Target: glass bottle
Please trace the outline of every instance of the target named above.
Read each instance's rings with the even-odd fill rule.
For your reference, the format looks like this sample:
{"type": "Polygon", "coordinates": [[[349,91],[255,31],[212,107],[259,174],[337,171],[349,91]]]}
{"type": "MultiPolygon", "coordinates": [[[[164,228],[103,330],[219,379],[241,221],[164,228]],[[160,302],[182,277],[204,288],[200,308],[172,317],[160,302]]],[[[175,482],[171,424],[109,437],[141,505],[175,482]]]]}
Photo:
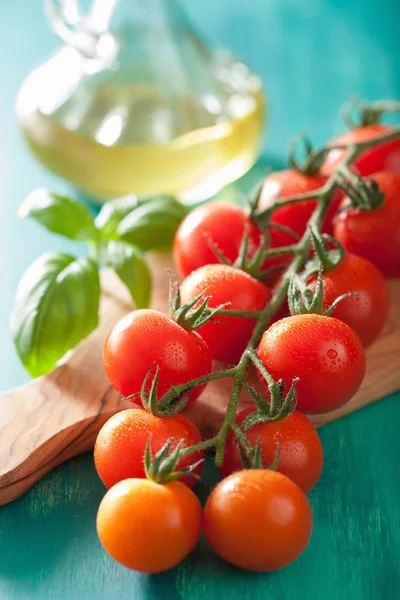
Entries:
{"type": "Polygon", "coordinates": [[[17,113],[25,136],[34,154],[47,167],[99,202],[131,192],[141,195],[157,193],[175,194],[188,203],[197,202],[213,195],[225,185],[237,179],[250,169],[258,155],[263,119],[263,103],[260,79],[226,51],[210,51],[188,21],[177,0],[91,0],[83,13],[80,0],[46,0],[46,10],[51,24],[64,43],[60,50],[25,79],[17,99],[17,113]]]}

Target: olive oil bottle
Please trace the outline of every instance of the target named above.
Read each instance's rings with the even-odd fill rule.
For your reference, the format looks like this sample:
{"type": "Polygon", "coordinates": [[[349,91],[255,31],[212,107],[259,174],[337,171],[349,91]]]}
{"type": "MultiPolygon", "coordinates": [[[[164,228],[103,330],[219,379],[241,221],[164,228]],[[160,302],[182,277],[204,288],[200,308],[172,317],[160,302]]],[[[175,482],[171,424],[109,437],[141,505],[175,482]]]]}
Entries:
{"type": "Polygon", "coordinates": [[[17,113],[25,138],[36,157],[47,167],[98,201],[132,192],[141,195],[164,193],[177,195],[188,203],[197,202],[213,195],[224,186],[240,177],[250,169],[258,155],[263,122],[263,102],[260,79],[226,52],[211,52],[191,27],[176,0],[93,0],[90,12],[71,23],[65,21],[70,0],[64,0],[65,10],[60,14],[60,1],[48,4],[54,9],[50,12],[51,23],[66,43],[53,57],[28,76],[17,97],[17,113]]]}

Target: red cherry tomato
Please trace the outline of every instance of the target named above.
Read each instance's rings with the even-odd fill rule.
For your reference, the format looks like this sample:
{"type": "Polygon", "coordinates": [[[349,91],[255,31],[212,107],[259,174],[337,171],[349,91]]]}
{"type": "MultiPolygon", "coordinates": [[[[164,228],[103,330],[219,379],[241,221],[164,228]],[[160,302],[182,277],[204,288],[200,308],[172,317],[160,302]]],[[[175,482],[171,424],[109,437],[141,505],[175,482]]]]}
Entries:
{"type": "MultiPolygon", "coordinates": [[[[364,346],[370,345],[380,334],[386,322],[389,312],[389,291],[387,283],[381,272],[369,261],[353,254],[347,254],[339,265],[323,274],[324,304],[324,309],[328,308],[338,296],[348,293],[358,294],[344,299],[339,303],[331,315],[345,322],[356,332],[364,346]]],[[[308,286],[315,291],[318,276],[314,275],[308,281],[308,286]]]]}
{"type": "MultiPolygon", "coordinates": [[[[265,179],[259,202],[259,209],[269,208],[276,200],[285,200],[290,197],[315,191],[323,187],[327,180],[327,177],[320,174],[316,174],[312,176],[307,176],[293,169],[288,169],[270,174],[265,179]]],[[[272,215],[271,222],[288,227],[300,237],[304,234],[309,220],[317,204],[316,200],[307,200],[278,208],[272,215]]],[[[276,240],[278,246],[289,245],[294,243],[293,237],[279,231],[276,240]]]]}
{"type": "MultiPolygon", "coordinates": [[[[107,487],[111,487],[122,480],[132,478],[145,478],[144,457],[147,442],[150,438],[150,445],[152,457],[162,448],[169,439],[173,439],[172,451],[181,440],[183,448],[191,446],[203,441],[197,426],[186,417],[180,414],[162,418],[155,416],[140,408],[134,408],[121,411],[113,416],[104,424],[97,437],[94,450],[94,458],[96,469],[102,481],[107,487]]],[[[181,470],[188,467],[202,459],[205,451],[200,451],[184,457],[179,460],[176,470],[181,470]]],[[[179,480],[190,487],[195,485],[196,481],[194,477],[186,476],[179,480]]],[[[201,474],[203,466],[201,463],[194,471],[197,475],[201,474]]]]}
{"type": "MultiPolygon", "coordinates": [[[[211,354],[209,348],[202,338],[194,331],[188,331],[158,311],[145,309],[132,312],[121,319],[110,332],[106,340],[104,350],[104,365],[106,373],[112,385],[125,397],[140,391],[145,377],[153,365],[159,367],[158,395],[160,397],[168,391],[171,386],[178,385],[203,376],[211,372],[211,354]]],[[[189,402],[193,402],[203,390],[205,386],[199,386],[190,391],[189,402]]],[[[148,390],[152,382],[148,381],[148,390]]]]}
{"type": "MultiPolygon", "coordinates": [[[[312,176],[307,176],[293,169],[274,172],[265,179],[259,202],[259,208],[264,209],[269,207],[277,201],[284,201],[290,197],[315,191],[321,189],[327,181],[326,177],[320,174],[316,174],[312,176]]],[[[318,204],[314,199],[279,207],[271,216],[271,223],[287,227],[301,238],[305,232],[309,220],[318,204]]],[[[289,234],[278,230],[270,229],[271,248],[294,245],[297,241],[289,234]]],[[[332,221],[337,211],[341,196],[335,195],[331,202],[326,218],[324,232],[332,234],[332,221]]],[[[281,265],[285,265],[292,259],[291,254],[280,257],[274,257],[267,260],[263,267],[265,269],[281,265]]]]}
{"type": "MultiPolygon", "coordinates": [[[[254,448],[259,440],[263,464],[265,468],[272,464],[276,457],[279,447],[280,455],[277,470],[287,476],[307,494],[319,480],[323,465],[323,453],[321,443],[317,431],[307,416],[297,411],[295,411],[287,417],[279,421],[273,421],[256,424],[245,433],[246,438],[254,448]]],[[[230,432],[225,449],[225,453],[223,466],[219,469],[223,478],[243,468],[237,441],[234,434],[230,432]]],[[[249,407],[238,414],[236,418],[237,425],[241,426],[248,415],[254,412],[254,407],[249,407]]]]}
{"type": "MultiPolygon", "coordinates": [[[[181,294],[182,302],[186,303],[201,293],[211,297],[209,307],[215,307],[221,304],[228,303],[227,310],[254,311],[260,311],[264,308],[271,297],[271,292],[267,287],[243,271],[223,264],[216,264],[203,267],[191,273],[181,284],[181,294]]],[[[210,348],[214,359],[232,364],[236,364],[250,339],[256,320],[242,317],[218,317],[217,320],[210,321],[198,330],[210,348]]]]}
{"type": "Polygon", "coordinates": [[[222,480],[212,491],[207,501],[204,512],[204,531],[207,539],[213,549],[220,557],[238,567],[252,571],[264,572],[279,569],[294,561],[307,547],[312,532],[312,515],[310,505],[307,498],[300,488],[287,477],[275,471],[254,469],[239,471],[222,480]]]}
{"type": "Polygon", "coordinates": [[[210,245],[209,241],[228,259],[233,262],[237,259],[246,227],[249,233],[249,257],[253,254],[260,244],[260,234],[256,227],[252,224],[243,208],[231,203],[219,201],[215,201],[203,205],[190,212],[180,225],[176,234],[173,247],[173,256],[175,265],[180,275],[185,277],[195,270],[202,266],[219,262],[210,245]]]}
{"type": "MultiPolygon", "coordinates": [[[[296,377],[300,378],[297,384],[298,398],[297,410],[308,413],[325,413],[338,408],[351,399],[361,385],[365,371],[365,353],[360,340],[357,335],[348,325],[337,319],[315,314],[303,314],[285,318],[275,323],[265,332],[257,349],[257,356],[276,381],[283,379],[285,383],[285,390],[289,390],[292,380],[296,377]]],[[[267,388],[265,380],[260,376],[261,383],[267,388]]]]}
{"type": "MultiPolygon", "coordinates": [[[[339,213],[336,219],[334,229],[334,235],[349,252],[356,254],[370,261],[387,277],[400,277],[400,174],[381,172],[372,175],[372,179],[376,181],[385,196],[384,204],[376,210],[370,211],[360,211],[351,207],[339,213]]],[[[343,209],[350,203],[346,197],[341,204],[343,209]]]]}
{"type": "MultiPolygon", "coordinates": [[[[366,149],[354,163],[360,175],[367,176],[382,170],[400,174],[400,138],[366,149]]],[[[346,132],[329,141],[330,145],[348,144],[367,141],[390,132],[391,128],[388,126],[380,124],[375,124],[354,129],[346,132]]],[[[324,164],[321,169],[322,174],[329,177],[346,156],[348,150],[342,149],[333,149],[328,154],[324,164]]]]}

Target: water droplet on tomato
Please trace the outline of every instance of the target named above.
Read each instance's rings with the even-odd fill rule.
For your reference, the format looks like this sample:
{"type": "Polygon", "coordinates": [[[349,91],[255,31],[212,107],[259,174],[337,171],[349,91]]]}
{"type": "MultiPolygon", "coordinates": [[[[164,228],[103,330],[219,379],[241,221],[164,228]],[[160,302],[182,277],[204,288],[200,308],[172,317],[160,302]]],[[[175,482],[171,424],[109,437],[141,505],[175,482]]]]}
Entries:
{"type": "Polygon", "coordinates": [[[333,349],[329,349],[327,353],[328,357],[333,360],[337,358],[337,351],[336,351],[333,349]]]}

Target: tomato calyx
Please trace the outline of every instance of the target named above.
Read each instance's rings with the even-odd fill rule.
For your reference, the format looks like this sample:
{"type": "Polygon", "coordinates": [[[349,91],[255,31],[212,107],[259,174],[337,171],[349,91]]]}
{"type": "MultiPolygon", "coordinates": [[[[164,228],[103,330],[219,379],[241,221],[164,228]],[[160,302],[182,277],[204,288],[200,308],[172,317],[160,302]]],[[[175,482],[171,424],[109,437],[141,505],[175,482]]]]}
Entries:
{"type": "Polygon", "coordinates": [[[277,202],[271,207],[258,211],[258,204],[264,181],[261,181],[246,200],[248,205],[247,215],[250,220],[245,226],[237,257],[235,261],[230,260],[217,246],[210,235],[205,234],[207,244],[219,263],[242,270],[261,282],[267,282],[269,278],[282,270],[282,266],[276,266],[266,269],[262,268],[267,259],[285,254],[292,255],[295,250],[295,246],[290,246],[271,248],[270,230],[280,231],[293,239],[293,245],[300,241],[300,236],[290,228],[280,224],[269,222],[274,211],[286,202],[277,202]],[[254,225],[258,230],[258,243],[253,239],[254,233],[254,225]]]}
{"type": "Polygon", "coordinates": [[[311,225],[310,230],[315,256],[307,262],[303,274],[303,279],[307,280],[308,277],[313,274],[318,273],[322,265],[324,272],[328,272],[336,268],[343,260],[345,256],[345,250],[341,244],[332,236],[328,234],[322,234],[318,229],[311,225]]]}
{"type": "Polygon", "coordinates": [[[293,197],[286,200],[281,200],[278,193],[276,200],[272,205],[262,209],[259,209],[259,202],[265,181],[263,178],[250,193],[246,200],[248,207],[248,214],[250,219],[262,233],[264,238],[264,242],[269,241],[269,230],[274,230],[282,232],[292,238],[294,243],[300,242],[301,236],[298,234],[289,227],[279,223],[275,223],[271,222],[271,218],[275,210],[293,202],[293,197]]]}
{"type": "Polygon", "coordinates": [[[349,201],[349,205],[344,207],[344,211],[351,206],[360,211],[372,211],[381,207],[385,198],[385,194],[381,191],[377,182],[370,178],[363,178],[357,174],[353,173],[346,165],[342,164],[337,168],[336,175],[336,181],[338,185],[345,193],[349,201]]]}
{"type": "Polygon", "coordinates": [[[243,435],[244,440],[237,437],[239,451],[243,469],[263,469],[264,467],[262,460],[260,444],[260,438],[258,438],[255,447],[251,446],[251,445],[243,435]]]}
{"type": "MultiPolygon", "coordinates": [[[[320,262],[318,274],[317,283],[314,291],[306,285],[304,278],[297,275],[293,276],[290,282],[288,292],[288,302],[290,311],[292,315],[309,314],[316,314],[324,316],[330,316],[341,301],[348,297],[358,295],[355,293],[349,293],[343,294],[336,298],[332,304],[328,308],[324,310],[323,295],[323,273],[324,271],[322,263],[320,262]]],[[[309,274],[307,270],[307,276],[309,274]]]]}
{"type": "MultiPolygon", "coordinates": [[[[256,424],[268,421],[279,421],[287,417],[295,410],[297,402],[297,397],[296,386],[298,378],[294,379],[290,389],[286,396],[284,394],[284,385],[282,380],[275,382],[268,373],[268,382],[269,386],[270,402],[264,400],[253,387],[244,382],[244,386],[251,397],[257,409],[245,419],[242,425],[243,432],[245,432],[256,424]]],[[[257,358],[257,367],[262,375],[266,378],[264,372],[266,368],[259,364],[257,358]]]]}
{"type": "Polygon", "coordinates": [[[170,280],[169,299],[169,303],[170,315],[173,320],[184,329],[188,331],[193,331],[198,329],[204,325],[214,317],[222,310],[226,308],[228,304],[222,304],[214,308],[210,308],[208,304],[211,298],[210,296],[206,296],[204,291],[182,306],[179,285],[174,285],[170,280]]]}
{"type": "Polygon", "coordinates": [[[159,484],[164,484],[181,478],[185,476],[191,476],[200,481],[200,476],[193,472],[198,466],[204,462],[203,458],[188,467],[179,471],[175,471],[183,445],[183,440],[180,440],[174,449],[170,452],[173,439],[168,439],[162,448],[152,457],[151,454],[151,437],[147,441],[144,458],[144,462],[146,477],[159,484]]]}
{"type": "Polygon", "coordinates": [[[255,446],[253,447],[244,436],[242,437],[239,435],[237,439],[238,448],[243,469],[257,469],[276,470],[278,466],[280,458],[280,442],[276,435],[274,438],[277,444],[277,450],[276,455],[272,463],[265,467],[262,460],[260,438],[258,438],[255,446]]]}
{"type": "Polygon", "coordinates": [[[188,402],[190,390],[183,393],[172,396],[167,403],[161,403],[158,399],[157,389],[159,373],[159,367],[153,363],[146,375],[141,387],[141,391],[130,396],[126,399],[133,399],[139,396],[143,406],[147,411],[156,416],[161,417],[171,416],[182,411],[188,402]],[[155,368],[155,372],[151,384],[149,393],[147,390],[149,381],[155,368]]]}
{"type": "Polygon", "coordinates": [[[367,102],[359,98],[352,98],[344,104],[341,109],[341,117],[346,126],[350,129],[356,129],[380,123],[386,112],[400,112],[400,103],[393,101],[367,102]]]}
{"type": "Polygon", "coordinates": [[[159,417],[167,417],[181,412],[185,407],[189,399],[190,392],[195,388],[206,384],[211,381],[232,377],[235,371],[234,367],[219,371],[214,371],[201,377],[194,379],[182,384],[171,386],[169,390],[162,396],[158,399],[157,387],[158,383],[159,367],[153,363],[145,377],[141,387],[141,391],[127,397],[126,399],[133,399],[139,396],[145,410],[159,417]],[[155,373],[150,386],[150,391],[148,391],[148,385],[154,369],[155,373]]]}
{"type": "Polygon", "coordinates": [[[249,240],[248,233],[248,226],[245,230],[238,257],[233,265],[234,267],[244,271],[259,281],[266,282],[276,271],[280,271],[282,267],[272,267],[264,270],[262,267],[266,260],[271,257],[289,252],[293,252],[293,248],[288,249],[287,247],[274,249],[269,249],[269,235],[266,229],[263,231],[260,230],[260,243],[255,253],[250,258],[248,254],[248,244],[249,240]]]}
{"type": "Polygon", "coordinates": [[[259,224],[260,232],[260,244],[253,254],[249,256],[249,228],[246,227],[240,247],[238,257],[234,263],[230,261],[209,241],[210,246],[216,256],[221,263],[241,270],[247,273],[259,281],[266,283],[269,281],[270,277],[277,273],[282,271],[282,266],[276,266],[265,269],[262,268],[266,260],[273,257],[280,256],[285,254],[292,255],[295,250],[295,246],[283,246],[276,248],[270,248],[270,236],[267,228],[280,230],[291,236],[298,242],[299,237],[292,230],[284,226],[272,223],[267,226],[263,227],[259,224]]]}
{"type": "Polygon", "coordinates": [[[341,116],[344,123],[349,129],[358,129],[358,128],[376,124],[380,122],[382,115],[385,111],[384,109],[375,106],[374,103],[368,103],[359,98],[350,98],[342,107],[340,111],[341,116]]]}
{"type": "Polygon", "coordinates": [[[288,158],[289,167],[306,176],[312,176],[318,173],[325,161],[327,155],[329,151],[329,147],[325,147],[315,150],[309,138],[306,134],[302,133],[292,139],[289,149],[288,158]],[[299,147],[304,157],[301,162],[296,157],[299,153],[299,147]]]}
{"type": "Polygon", "coordinates": [[[297,392],[296,387],[298,378],[294,378],[287,394],[284,393],[284,383],[282,379],[276,382],[260,360],[255,352],[250,349],[248,355],[261,376],[268,384],[269,401],[267,401],[258,393],[256,389],[244,381],[243,384],[250,396],[256,406],[256,410],[246,417],[242,424],[242,430],[245,432],[256,424],[268,421],[279,421],[287,417],[295,410],[297,403],[297,392]]]}

